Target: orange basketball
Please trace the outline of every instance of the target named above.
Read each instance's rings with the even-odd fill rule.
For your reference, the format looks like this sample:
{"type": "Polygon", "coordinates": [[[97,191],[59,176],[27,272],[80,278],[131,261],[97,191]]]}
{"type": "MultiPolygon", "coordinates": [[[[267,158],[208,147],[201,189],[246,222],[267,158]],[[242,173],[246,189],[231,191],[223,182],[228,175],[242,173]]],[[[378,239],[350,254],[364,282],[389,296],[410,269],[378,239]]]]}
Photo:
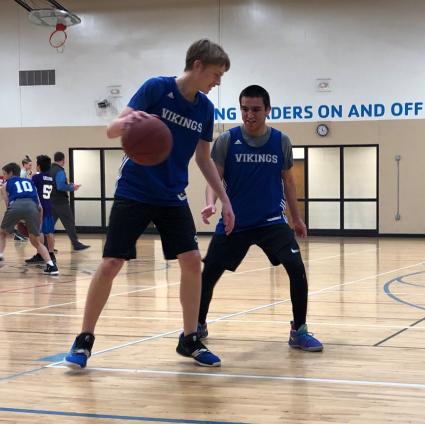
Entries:
{"type": "Polygon", "coordinates": [[[149,166],[156,165],[164,161],[169,155],[172,149],[173,141],[171,132],[167,126],[158,116],[145,113],[142,113],[139,119],[135,119],[125,126],[121,139],[122,146],[124,151],[131,160],[141,165],[149,166]]]}

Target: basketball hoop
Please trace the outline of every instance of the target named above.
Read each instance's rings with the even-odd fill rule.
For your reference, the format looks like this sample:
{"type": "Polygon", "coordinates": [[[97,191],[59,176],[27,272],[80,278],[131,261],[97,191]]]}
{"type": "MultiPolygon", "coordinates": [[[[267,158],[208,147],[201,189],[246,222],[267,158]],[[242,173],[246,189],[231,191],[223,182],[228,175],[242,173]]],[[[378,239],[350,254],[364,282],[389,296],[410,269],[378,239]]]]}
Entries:
{"type": "Polygon", "coordinates": [[[63,53],[63,47],[67,39],[67,35],[65,31],[67,27],[63,24],[61,23],[57,23],[56,25],[56,29],[52,32],[49,38],[49,43],[52,47],[57,49],[58,53],[63,53]]]}
{"type": "Polygon", "coordinates": [[[55,30],[50,34],[49,43],[52,47],[56,49],[58,53],[63,53],[64,47],[67,37],[66,31],[67,27],[81,23],[81,19],[76,15],[69,11],[58,9],[34,9],[29,12],[29,20],[36,25],[55,27],[55,30]]]}

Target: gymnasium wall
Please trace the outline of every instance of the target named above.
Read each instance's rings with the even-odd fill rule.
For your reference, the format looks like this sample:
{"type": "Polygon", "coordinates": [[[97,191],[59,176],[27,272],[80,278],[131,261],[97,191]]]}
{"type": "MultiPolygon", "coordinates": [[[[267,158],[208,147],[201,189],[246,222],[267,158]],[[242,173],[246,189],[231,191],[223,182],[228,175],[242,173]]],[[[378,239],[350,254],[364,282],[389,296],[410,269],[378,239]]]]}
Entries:
{"type": "MultiPolygon", "coordinates": [[[[425,3],[419,0],[408,0],[402,3],[395,0],[344,2],[333,0],[280,1],[276,0],[230,0],[204,1],[138,0],[104,1],[62,0],[63,4],[82,18],[82,24],[68,29],[68,40],[63,53],[59,54],[48,45],[49,28],[39,27],[28,22],[26,11],[11,0],[2,1],[0,17],[0,162],[19,161],[26,153],[31,156],[76,147],[117,146],[118,140],[106,140],[104,127],[125,104],[143,80],[153,75],[178,75],[183,68],[185,51],[192,40],[207,37],[220,42],[230,54],[232,65],[230,72],[224,76],[221,87],[214,89],[210,96],[217,108],[217,121],[221,128],[234,125],[240,121],[237,106],[238,94],[244,86],[254,83],[263,85],[270,91],[274,108],[270,123],[288,133],[294,145],[347,144],[379,144],[379,172],[380,233],[424,234],[425,127],[422,104],[425,93],[423,74],[425,55],[423,17],[425,13],[425,3]],[[56,86],[18,87],[18,70],[56,69],[56,86]],[[401,155],[400,207],[401,221],[395,221],[396,203],[396,176],[395,155],[401,155]],[[314,130],[319,121],[328,123],[331,129],[329,136],[320,139],[314,130]],[[103,112],[96,108],[96,101],[109,98],[114,106],[103,112]],[[110,98],[110,86],[118,86],[122,97],[110,98]],[[319,80],[327,81],[330,91],[319,91],[319,80]]],[[[203,204],[203,184],[192,164],[189,192],[195,217],[203,204]]],[[[199,230],[207,231],[197,218],[199,230]]]]}

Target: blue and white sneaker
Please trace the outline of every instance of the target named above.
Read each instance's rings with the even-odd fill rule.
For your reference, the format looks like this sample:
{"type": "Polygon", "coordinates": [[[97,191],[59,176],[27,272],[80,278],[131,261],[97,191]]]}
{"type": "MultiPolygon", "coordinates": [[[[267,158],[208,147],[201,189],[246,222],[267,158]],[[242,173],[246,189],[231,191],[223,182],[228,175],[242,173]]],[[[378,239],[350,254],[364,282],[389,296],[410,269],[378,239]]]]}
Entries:
{"type": "Polygon", "coordinates": [[[200,340],[205,339],[208,337],[208,332],[207,323],[202,324],[198,323],[197,331],[198,337],[200,340]]]}
{"type": "Polygon", "coordinates": [[[95,338],[93,334],[85,332],[77,336],[68,354],[65,356],[64,361],[65,365],[71,368],[76,369],[81,369],[86,367],[87,361],[91,355],[91,351],[94,343],[95,338]]]}
{"type": "Polygon", "coordinates": [[[187,357],[192,357],[199,365],[207,367],[216,367],[221,366],[221,362],[220,358],[215,355],[200,341],[197,333],[192,333],[186,336],[182,333],[181,333],[176,351],[181,355],[187,357]]]}
{"type": "Polygon", "coordinates": [[[313,336],[313,334],[308,332],[308,329],[306,324],[301,325],[296,331],[293,323],[291,320],[291,329],[288,343],[290,347],[294,348],[298,348],[306,351],[315,352],[322,351],[323,347],[322,343],[313,336]]]}

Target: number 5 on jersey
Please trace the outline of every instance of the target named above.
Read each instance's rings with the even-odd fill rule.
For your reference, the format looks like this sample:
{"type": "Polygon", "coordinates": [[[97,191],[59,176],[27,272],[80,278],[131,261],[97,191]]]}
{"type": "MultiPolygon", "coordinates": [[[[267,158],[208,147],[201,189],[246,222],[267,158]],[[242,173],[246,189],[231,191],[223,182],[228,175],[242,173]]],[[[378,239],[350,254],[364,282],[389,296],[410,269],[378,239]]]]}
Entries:
{"type": "Polygon", "coordinates": [[[43,198],[47,200],[50,199],[53,186],[51,185],[46,185],[48,184],[44,185],[43,186],[43,198]]]}

